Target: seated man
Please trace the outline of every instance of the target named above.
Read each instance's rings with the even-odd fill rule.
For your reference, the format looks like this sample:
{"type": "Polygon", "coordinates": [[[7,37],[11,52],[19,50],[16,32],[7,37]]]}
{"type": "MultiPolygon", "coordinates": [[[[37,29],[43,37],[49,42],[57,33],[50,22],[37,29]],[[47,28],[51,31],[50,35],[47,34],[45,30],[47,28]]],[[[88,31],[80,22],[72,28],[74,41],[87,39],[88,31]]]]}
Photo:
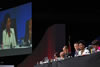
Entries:
{"type": "Polygon", "coordinates": [[[79,52],[79,45],[76,41],[76,43],[74,43],[75,52],[74,56],[77,57],[79,52]]]}
{"type": "Polygon", "coordinates": [[[64,60],[64,55],[65,55],[63,51],[61,52],[60,53],[58,57],[58,53],[55,53],[54,56],[54,61],[57,61],[64,60]],[[60,56],[60,57],[59,58],[59,56],[60,56]]]}
{"type": "Polygon", "coordinates": [[[100,41],[96,40],[92,41],[92,47],[93,45],[92,53],[100,52],[100,41]]]}
{"type": "Polygon", "coordinates": [[[55,53],[54,56],[54,61],[57,61],[58,55],[58,53],[55,53]]]}
{"type": "Polygon", "coordinates": [[[79,47],[80,51],[79,50],[78,56],[90,55],[88,54],[90,54],[89,50],[85,48],[85,44],[84,40],[80,40],[78,43],[79,43],[79,47]]]}
{"type": "Polygon", "coordinates": [[[61,60],[64,60],[64,52],[60,52],[60,56],[61,60]]]}
{"type": "Polygon", "coordinates": [[[6,46],[11,48],[16,46],[16,43],[15,32],[13,28],[11,28],[11,19],[9,14],[8,13],[5,17],[5,30],[4,28],[2,35],[3,33],[3,46],[6,47],[6,46]]]}
{"type": "Polygon", "coordinates": [[[71,57],[71,55],[68,50],[68,47],[66,46],[63,47],[64,57],[65,59],[69,57],[70,55],[71,57]]]}

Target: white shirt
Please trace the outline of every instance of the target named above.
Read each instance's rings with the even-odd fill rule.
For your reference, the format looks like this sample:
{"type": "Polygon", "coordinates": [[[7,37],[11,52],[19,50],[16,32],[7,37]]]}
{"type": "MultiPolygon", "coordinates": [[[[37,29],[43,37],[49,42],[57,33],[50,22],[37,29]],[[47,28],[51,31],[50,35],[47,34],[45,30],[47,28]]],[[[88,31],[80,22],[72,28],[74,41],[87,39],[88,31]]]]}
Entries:
{"type": "Polygon", "coordinates": [[[78,56],[89,55],[90,54],[89,50],[85,48],[82,54],[82,51],[79,51],[78,56]]]}
{"type": "Polygon", "coordinates": [[[9,38],[7,31],[6,33],[6,30],[7,29],[3,30],[3,46],[8,46],[9,48],[12,43],[12,46],[16,46],[16,42],[15,33],[13,28],[10,28],[10,33],[11,31],[10,36],[9,38]]]}

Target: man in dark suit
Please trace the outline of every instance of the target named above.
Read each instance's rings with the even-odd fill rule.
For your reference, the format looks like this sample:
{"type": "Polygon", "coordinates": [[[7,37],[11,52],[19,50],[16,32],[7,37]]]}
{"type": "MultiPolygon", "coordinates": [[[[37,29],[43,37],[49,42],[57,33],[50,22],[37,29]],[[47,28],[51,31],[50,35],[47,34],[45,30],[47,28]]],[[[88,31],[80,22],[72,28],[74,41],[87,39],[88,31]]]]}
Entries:
{"type": "Polygon", "coordinates": [[[76,41],[76,43],[74,43],[75,52],[74,56],[77,57],[79,52],[79,45],[76,41]]]}

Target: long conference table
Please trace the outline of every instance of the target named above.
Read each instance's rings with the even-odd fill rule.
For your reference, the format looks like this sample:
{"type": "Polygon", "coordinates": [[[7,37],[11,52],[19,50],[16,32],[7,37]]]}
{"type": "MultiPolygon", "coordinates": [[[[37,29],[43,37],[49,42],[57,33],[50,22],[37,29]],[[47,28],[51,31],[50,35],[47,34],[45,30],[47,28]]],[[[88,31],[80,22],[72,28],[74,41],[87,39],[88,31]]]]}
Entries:
{"type": "Polygon", "coordinates": [[[65,59],[65,60],[53,62],[42,64],[38,64],[33,67],[100,67],[100,52],[97,53],[93,54],[90,54],[92,55],[78,57],[65,59]]]}

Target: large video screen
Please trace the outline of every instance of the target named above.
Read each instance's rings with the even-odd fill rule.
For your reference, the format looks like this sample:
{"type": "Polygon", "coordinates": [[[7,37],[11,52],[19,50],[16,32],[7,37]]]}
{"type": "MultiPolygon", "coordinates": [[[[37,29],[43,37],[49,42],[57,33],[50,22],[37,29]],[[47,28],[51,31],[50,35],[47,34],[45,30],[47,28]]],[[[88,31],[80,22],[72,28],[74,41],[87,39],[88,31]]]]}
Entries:
{"type": "Polygon", "coordinates": [[[31,53],[32,51],[32,3],[30,2],[25,4],[17,6],[16,7],[1,11],[0,12],[0,56],[6,56],[15,55],[24,54],[31,53]]]}

